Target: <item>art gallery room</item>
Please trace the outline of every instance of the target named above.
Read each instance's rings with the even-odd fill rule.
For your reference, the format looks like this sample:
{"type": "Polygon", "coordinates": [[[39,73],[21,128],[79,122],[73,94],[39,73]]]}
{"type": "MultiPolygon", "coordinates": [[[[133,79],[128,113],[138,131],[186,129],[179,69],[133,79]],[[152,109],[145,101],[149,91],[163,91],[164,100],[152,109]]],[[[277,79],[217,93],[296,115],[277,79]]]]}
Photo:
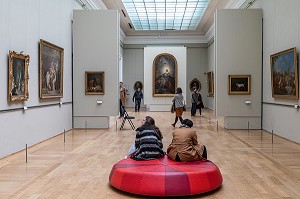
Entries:
{"type": "Polygon", "coordinates": [[[41,0],[0,0],[0,199],[17,198],[158,198],[162,197],[240,199],[267,198],[300,198],[300,133],[299,68],[298,64],[300,44],[300,0],[41,0]]]}

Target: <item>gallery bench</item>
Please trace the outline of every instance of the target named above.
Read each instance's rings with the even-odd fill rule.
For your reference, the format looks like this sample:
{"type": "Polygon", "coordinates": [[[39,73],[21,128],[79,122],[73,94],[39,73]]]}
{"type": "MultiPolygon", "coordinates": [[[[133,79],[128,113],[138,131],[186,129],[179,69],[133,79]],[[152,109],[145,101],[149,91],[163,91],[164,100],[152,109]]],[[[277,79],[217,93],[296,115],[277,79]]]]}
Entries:
{"type": "Polygon", "coordinates": [[[114,165],[110,174],[109,181],[112,186],[123,191],[135,194],[150,196],[183,196],[199,194],[214,190],[221,186],[222,182],[222,176],[217,166],[212,162],[208,160],[205,160],[193,162],[177,162],[171,160],[166,156],[159,159],[143,161],[137,161],[130,158],[123,159],[114,165]]]}

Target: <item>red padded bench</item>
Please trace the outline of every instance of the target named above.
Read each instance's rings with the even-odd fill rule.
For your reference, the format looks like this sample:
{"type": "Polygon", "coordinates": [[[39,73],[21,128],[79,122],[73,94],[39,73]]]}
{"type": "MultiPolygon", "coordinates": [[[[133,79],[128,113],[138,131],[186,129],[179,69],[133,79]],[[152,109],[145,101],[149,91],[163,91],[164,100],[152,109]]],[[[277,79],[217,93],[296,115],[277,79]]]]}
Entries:
{"type": "Polygon", "coordinates": [[[136,161],[130,158],[123,159],[114,165],[111,171],[109,179],[111,185],[123,191],[135,194],[151,196],[182,196],[199,194],[211,191],[221,186],[222,182],[222,176],[217,166],[212,162],[208,160],[204,160],[195,162],[177,162],[171,160],[166,156],[159,159],[144,161],[136,161]]]}

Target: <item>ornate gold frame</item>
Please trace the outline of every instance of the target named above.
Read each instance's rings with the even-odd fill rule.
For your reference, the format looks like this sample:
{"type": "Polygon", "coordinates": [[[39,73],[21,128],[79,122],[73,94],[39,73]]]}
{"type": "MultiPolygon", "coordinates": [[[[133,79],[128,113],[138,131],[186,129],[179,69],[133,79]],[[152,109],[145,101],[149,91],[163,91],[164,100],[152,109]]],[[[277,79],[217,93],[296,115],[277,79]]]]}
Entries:
{"type": "Polygon", "coordinates": [[[24,101],[28,100],[29,96],[28,89],[28,78],[29,80],[28,70],[30,58],[29,55],[24,55],[20,53],[16,53],[15,51],[9,51],[9,64],[8,83],[8,100],[9,102],[24,101]],[[14,75],[14,70],[16,70],[16,68],[14,66],[14,58],[23,60],[24,62],[24,72],[24,79],[22,79],[23,83],[19,82],[19,88],[22,83],[22,86],[24,91],[24,95],[19,95],[15,93],[13,93],[14,91],[12,90],[16,88],[15,82],[18,80],[15,80],[14,75]]]}
{"type": "MultiPolygon", "coordinates": [[[[296,100],[299,99],[298,80],[298,69],[297,52],[296,47],[295,47],[277,53],[275,54],[270,55],[271,78],[272,93],[272,97],[275,98],[288,99],[292,99],[296,100]],[[275,94],[275,84],[281,84],[281,79],[276,81],[274,81],[274,63],[278,58],[284,58],[282,59],[279,60],[285,60],[284,66],[285,65],[286,66],[290,65],[286,63],[289,61],[293,61],[294,70],[293,73],[294,77],[294,81],[287,80],[285,80],[290,78],[285,74],[281,75],[284,76],[282,85],[286,84],[284,85],[287,85],[282,87],[285,88],[288,86],[291,88],[293,88],[288,83],[293,82],[294,83],[295,95],[287,95],[275,94]],[[289,60],[283,57],[290,52],[294,53],[293,54],[293,60],[289,60]],[[287,83],[284,81],[290,81],[287,83]]],[[[281,73],[285,73],[287,71],[285,71],[281,73]]]]}
{"type": "Polygon", "coordinates": [[[175,57],[171,54],[167,53],[162,53],[158,55],[157,55],[153,61],[152,72],[153,73],[152,78],[152,84],[153,96],[162,97],[173,97],[175,95],[177,87],[177,76],[178,70],[177,61],[175,57]],[[155,79],[156,73],[156,64],[155,64],[157,59],[158,59],[163,56],[168,56],[172,58],[174,62],[174,71],[175,69],[174,76],[175,76],[174,79],[175,85],[174,83],[175,88],[174,89],[174,93],[169,94],[165,94],[157,93],[155,91],[155,85],[156,77],[155,79]]]}
{"type": "Polygon", "coordinates": [[[85,94],[88,95],[104,95],[105,91],[105,73],[102,71],[85,71],[85,94]],[[90,88],[90,82],[88,82],[88,75],[97,75],[101,81],[102,87],[103,88],[99,90],[95,87],[98,85],[91,85],[92,88],[90,88]]]}
{"type": "Polygon", "coordinates": [[[228,95],[250,95],[251,93],[251,75],[228,75],[229,86],[228,95]],[[237,83],[236,82],[236,87],[232,87],[233,81],[237,81],[237,79],[244,79],[246,78],[247,80],[247,85],[248,85],[246,90],[244,91],[243,89],[245,85],[243,84],[243,88],[241,83],[240,83],[237,83]],[[236,89],[241,88],[241,91],[239,91],[236,89]],[[239,85],[237,84],[239,84],[242,86],[240,88],[239,85]]]}
{"type": "Polygon", "coordinates": [[[202,87],[200,81],[196,78],[195,78],[190,82],[189,87],[189,88],[192,93],[194,91],[193,86],[194,82],[197,82],[199,86],[199,88],[197,90],[198,93],[200,91],[202,87]]]}
{"type": "Polygon", "coordinates": [[[40,99],[58,98],[62,98],[63,96],[63,74],[64,54],[64,49],[51,43],[41,39],[40,42],[39,62],[39,93],[40,99]],[[48,56],[43,54],[43,50],[47,47],[51,49],[52,49],[55,54],[59,54],[59,57],[60,61],[56,63],[61,65],[58,66],[59,70],[59,75],[60,75],[57,79],[60,81],[58,85],[59,85],[59,89],[55,90],[56,94],[49,94],[45,93],[49,89],[45,86],[45,82],[47,84],[45,79],[47,74],[43,74],[43,73],[48,66],[49,70],[51,69],[48,62],[46,67],[43,64],[44,60],[42,59],[47,58],[49,58],[45,56],[48,56]]]}
{"type": "Polygon", "coordinates": [[[207,73],[207,81],[208,91],[208,95],[209,97],[213,97],[214,95],[214,76],[213,71],[211,71],[207,73]]]}

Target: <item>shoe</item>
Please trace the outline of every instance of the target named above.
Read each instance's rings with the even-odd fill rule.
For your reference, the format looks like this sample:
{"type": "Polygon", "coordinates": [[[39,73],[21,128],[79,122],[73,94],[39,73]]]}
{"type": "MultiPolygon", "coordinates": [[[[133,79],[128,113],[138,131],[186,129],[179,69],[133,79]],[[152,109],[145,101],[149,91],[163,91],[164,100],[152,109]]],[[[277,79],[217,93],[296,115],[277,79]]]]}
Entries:
{"type": "Polygon", "coordinates": [[[116,119],[122,119],[123,117],[124,116],[120,116],[116,119]]]}
{"type": "Polygon", "coordinates": [[[170,124],[174,127],[175,127],[175,124],[170,124]]]}

